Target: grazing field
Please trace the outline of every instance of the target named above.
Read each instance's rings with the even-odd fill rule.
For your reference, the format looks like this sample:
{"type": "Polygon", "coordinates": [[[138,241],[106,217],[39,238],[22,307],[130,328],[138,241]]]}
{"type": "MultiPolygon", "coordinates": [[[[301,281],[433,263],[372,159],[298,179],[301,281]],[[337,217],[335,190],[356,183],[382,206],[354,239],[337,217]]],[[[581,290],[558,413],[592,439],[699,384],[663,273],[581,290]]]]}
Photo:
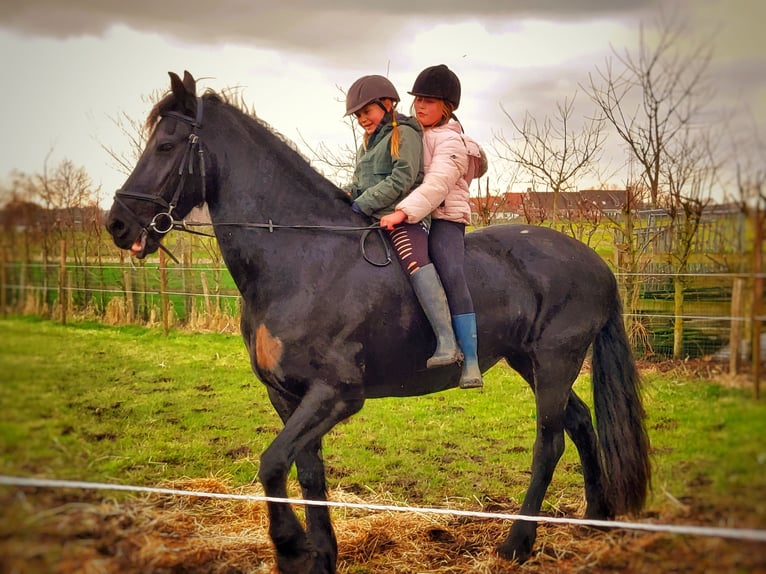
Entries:
{"type": "MultiPolygon", "coordinates": [[[[255,480],[260,454],[281,427],[262,386],[252,374],[241,338],[231,335],[174,332],[164,337],[160,329],[114,328],[88,323],[67,326],[26,318],[0,320],[0,474],[246,494],[263,494],[255,480]]],[[[516,513],[527,485],[535,423],[533,395],[515,373],[501,363],[487,374],[484,391],[449,391],[421,398],[369,400],[362,411],[326,436],[325,453],[331,499],[342,501],[451,508],[516,513]]],[[[263,503],[100,491],[1,486],[0,491],[0,572],[269,572],[273,566],[263,503]]],[[[587,530],[569,525],[541,525],[537,553],[523,566],[497,560],[492,551],[510,525],[500,520],[339,509],[333,511],[340,548],[341,573],[424,572],[766,572],[766,543],[677,534],[587,530]]],[[[712,379],[716,366],[707,364],[704,378],[687,365],[668,370],[655,368],[643,371],[654,475],[652,496],[639,522],[766,529],[766,404],[729,381],[712,379]]],[[[569,443],[555,474],[543,510],[546,515],[580,518],[585,506],[575,449],[569,443]]],[[[589,402],[589,376],[584,372],[575,388],[589,402]]],[[[292,496],[301,496],[292,480],[292,496]]]]}

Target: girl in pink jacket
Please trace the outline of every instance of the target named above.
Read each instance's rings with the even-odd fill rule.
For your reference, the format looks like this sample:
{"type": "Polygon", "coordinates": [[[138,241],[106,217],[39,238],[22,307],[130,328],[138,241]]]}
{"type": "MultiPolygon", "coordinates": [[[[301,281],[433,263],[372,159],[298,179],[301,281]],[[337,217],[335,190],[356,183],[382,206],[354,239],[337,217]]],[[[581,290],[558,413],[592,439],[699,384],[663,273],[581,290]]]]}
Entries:
{"type": "Polygon", "coordinates": [[[424,129],[423,139],[425,176],[422,184],[396,205],[396,211],[380,219],[381,226],[390,229],[401,222],[416,223],[430,214],[429,252],[446,292],[456,339],[464,355],[459,387],[464,388],[476,388],[484,386],[477,358],[477,325],[471,296],[464,276],[464,246],[465,226],[470,224],[469,183],[473,177],[480,176],[486,171],[486,161],[478,144],[465,135],[454,114],[460,103],[461,88],[459,78],[445,64],[424,69],[418,76],[409,94],[415,96],[413,108],[416,117],[424,129]]]}

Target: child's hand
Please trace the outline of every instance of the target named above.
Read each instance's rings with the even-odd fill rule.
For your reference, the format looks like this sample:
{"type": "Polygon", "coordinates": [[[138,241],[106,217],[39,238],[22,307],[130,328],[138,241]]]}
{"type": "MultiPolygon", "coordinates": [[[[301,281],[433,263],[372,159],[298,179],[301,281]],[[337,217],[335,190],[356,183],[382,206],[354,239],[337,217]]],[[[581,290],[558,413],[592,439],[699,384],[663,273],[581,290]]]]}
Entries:
{"type": "Polygon", "coordinates": [[[392,213],[384,216],[380,220],[380,226],[390,231],[394,229],[395,226],[400,224],[405,221],[407,217],[405,213],[401,210],[397,210],[392,213]]]}

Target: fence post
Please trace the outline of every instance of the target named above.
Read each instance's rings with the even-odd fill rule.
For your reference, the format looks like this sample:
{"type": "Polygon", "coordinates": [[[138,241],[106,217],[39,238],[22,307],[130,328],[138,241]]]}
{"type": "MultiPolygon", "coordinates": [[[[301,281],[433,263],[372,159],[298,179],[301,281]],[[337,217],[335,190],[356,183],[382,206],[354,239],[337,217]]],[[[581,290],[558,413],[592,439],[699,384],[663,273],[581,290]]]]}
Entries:
{"type": "Polygon", "coordinates": [[[745,278],[738,277],[733,280],[731,307],[731,316],[730,339],[729,347],[730,351],[729,364],[729,370],[731,375],[737,375],[739,372],[741,360],[740,350],[742,345],[743,323],[743,311],[742,307],[743,301],[743,295],[745,284],[745,278]]]}
{"type": "Polygon", "coordinates": [[[759,270],[756,274],[752,308],[751,312],[752,338],[751,342],[752,346],[752,368],[754,383],[754,397],[759,400],[760,396],[761,351],[762,313],[762,302],[764,288],[763,279],[759,270]]]}
{"type": "Polygon", "coordinates": [[[186,323],[190,325],[194,312],[194,300],[192,294],[192,274],[191,270],[192,264],[192,259],[193,241],[183,241],[183,269],[182,273],[183,283],[183,290],[185,294],[184,303],[186,319],[186,323]]]}
{"type": "Polygon", "coordinates": [[[28,265],[29,259],[24,259],[21,263],[19,271],[19,287],[17,293],[16,307],[18,312],[25,313],[27,303],[29,299],[27,292],[27,287],[28,265]]]}
{"type": "Polygon", "coordinates": [[[762,302],[764,291],[763,258],[764,229],[766,222],[766,213],[757,208],[753,213],[755,237],[753,252],[753,270],[754,278],[753,301],[751,309],[752,327],[752,367],[754,383],[754,395],[757,400],[760,396],[761,347],[762,315],[762,302]]]}
{"type": "Polygon", "coordinates": [[[59,280],[59,301],[61,309],[61,321],[62,325],[66,325],[67,319],[67,304],[66,281],[66,239],[61,239],[60,244],[60,257],[59,280]]]}
{"type": "Polygon", "coordinates": [[[4,244],[2,248],[2,261],[0,261],[1,268],[0,269],[0,306],[2,309],[2,317],[7,318],[7,276],[8,256],[7,249],[4,244]]]}
{"type": "Polygon", "coordinates": [[[166,260],[164,251],[160,250],[159,253],[160,277],[160,289],[162,313],[163,329],[166,336],[169,332],[169,306],[167,290],[167,277],[166,260]]]}
{"type": "Polygon", "coordinates": [[[135,297],[132,286],[132,275],[126,263],[126,258],[124,250],[119,250],[120,269],[122,274],[123,280],[124,297],[126,314],[125,318],[128,324],[133,324],[135,319],[134,312],[134,303],[135,297]]]}
{"type": "Polygon", "coordinates": [[[205,272],[204,271],[200,273],[200,277],[203,294],[204,307],[206,316],[206,321],[209,321],[212,316],[212,312],[210,298],[210,294],[205,272]]]}

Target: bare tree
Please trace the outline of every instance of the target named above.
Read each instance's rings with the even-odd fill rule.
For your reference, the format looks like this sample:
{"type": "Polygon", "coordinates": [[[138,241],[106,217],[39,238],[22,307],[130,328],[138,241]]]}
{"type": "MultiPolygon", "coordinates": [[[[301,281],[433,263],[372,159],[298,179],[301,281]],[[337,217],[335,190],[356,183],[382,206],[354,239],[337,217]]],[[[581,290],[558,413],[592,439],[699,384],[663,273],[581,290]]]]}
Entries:
{"type": "MultiPolygon", "coordinates": [[[[63,211],[70,215],[74,209],[87,206],[99,201],[100,187],[94,185],[85,168],[76,166],[70,159],[64,159],[50,172],[44,173],[45,185],[41,186],[39,191],[40,197],[45,205],[50,209],[63,211]]],[[[68,226],[72,222],[66,222],[68,226]]]]}
{"type": "Polygon", "coordinates": [[[712,136],[709,130],[694,129],[687,124],[669,148],[666,159],[662,166],[663,177],[667,184],[668,193],[659,199],[669,218],[668,231],[671,235],[667,254],[668,262],[673,272],[674,298],[674,331],[673,358],[678,359],[683,357],[684,295],[688,279],[688,267],[705,209],[711,201],[713,187],[717,180],[718,168],[712,143],[712,136]]]}
{"type": "MultiPolygon", "coordinates": [[[[344,145],[335,150],[332,149],[324,143],[314,145],[306,141],[299,131],[301,141],[309,153],[309,161],[318,166],[321,172],[334,181],[337,185],[342,186],[351,181],[357,162],[357,151],[361,144],[362,136],[358,128],[358,124],[352,116],[344,116],[343,121],[351,132],[353,147],[344,145]]],[[[343,103],[346,98],[346,93],[341,86],[336,86],[341,95],[336,101],[343,103]]]]}
{"type": "MultiPolygon", "coordinates": [[[[736,143],[736,181],[737,195],[736,200],[745,216],[751,220],[754,237],[751,268],[753,276],[753,295],[751,313],[751,345],[752,353],[751,360],[754,383],[754,393],[756,398],[760,397],[761,356],[762,308],[764,288],[763,265],[763,243],[766,238],[766,142],[760,137],[756,125],[753,124],[752,134],[747,137],[747,141],[736,143]]],[[[730,352],[736,352],[734,348],[730,352]]]]}
{"type": "Polygon", "coordinates": [[[639,317],[639,303],[642,282],[640,277],[645,271],[649,261],[644,256],[654,237],[641,228],[640,210],[646,203],[648,192],[640,181],[628,180],[625,185],[626,191],[625,201],[619,217],[604,214],[613,232],[615,251],[615,263],[622,292],[622,298],[626,305],[627,313],[625,319],[626,328],[633,347],[641,346],[651,352],[651,346],[646,327],[639,317]]]}
{"type": "Polygon", "coordinates": [[[485,177],[484,184],[484,191],[482,191],[481,178],[477,179],[478,194],[475,200],[476,212],[476,223],[480,226],[488,226],[495,218],[498,212],[505,202],[505,196],[491,193],[489,187],[489,179],[485,177]]]}
{"type": "MultiPolygon", "coordinates": [[[[323,142],[313,145],[306,141],[302,134],[298,133],[304,146],[308,151],[308,158],[311,163],[318,166],[318,169],[327,177],[336,183],[337,185],[341,186],[351,181],[356,164],[356,149],[346,145],[341,146],[337,149],[333,149],[323,142]]],[[[354,134],[354,141],[356,145],[357,134],[352,125],[351,129],[354,134]]],[[[347,121],[350,125],[353,122],[347,121]]]]}
{"type": "Polygon", "coordinates": [[[34,201],[34,187],[31,176],[22,172],[15,170],[11,173],[7,187],[4,185],[3,222],[3,247],[8,247],[10,251],[10,256],[21,263],[15,283],[19,286],[17,301],[22,308],[27,298],[23,287],[29,283],[30,266],[33,260],[33,247],[40,243],[40,224],[47,218],[41,206],[34,201]]]}
{"type": "Polygon", "coordinates": [[[473,200],[476,216],[476,224],[480,226],[487,226],[497,219],[501,211],[508,213],[511,209],[521,207],[508,198],[514,197],[511,191],[520,180],[521,167],[517,164],[512,164],[513,169],[495,174],[495,191],[490,191],[489,175],[475,179],[477,192],[473,200]],[[504,187],[506,192],[498,191],[504,187]]]}
{"type": "Polygon", "coordinates": [[[556,105],[557,112],[554,117],[547,116],[540,121],[527,112],[520,124],[504,109],[504,113],[509,119],[517,134],[514,142],[510,142],[501,135],[495,137],[497,155],[520,166],[529,175],[533,183],[540,182],[545,188],[553,193],[553,221],[557,220],[557,202],[559,193],[574,189],[578,178],[595,172],[603,147],[606,134],[604,118],[599,116],[584,118],[584,122],[579,129],[574,126],[574,112],[575,94],[570,101],[567,97],[556,105]]]}
{"type": "Polygon", "coordinates": [[[712,55],[712,44],[704,40],[686,50],[681,40],[685,27],[674,19],[662,16],[658,23],[659,35],[655,43],[650,40],[645,26],[640,27],[638,53],[612,51],[614,55],[608,58],[603,69],[598,68],[595,76],[591,73],[589,93],[592,99],[602,110],[607,120],[616,130],[642,168],[641,178],[649,190],[652,206],[657,207],[663,184],[663,166],[673,141],[698,117],[703,106],[709,101],[712,91],[707,73],[712,55]]]}
{"type": "MultiPolygon", "coordinates": [[[[70,160],[65,159],[52,169],[49,164],[53,149],[44,157],[42,173],[31,174],[20,172],[14,174],[12,184],[14,197],[22,198],[28,207],[34,206],[38,207],[37,216],[24,224],[25,249],[25,261],[31,261],[30,251],[32,243],[40,246],[43,274],[42,298],[40,308],[44,311],[49,301],[49,265],[54,252],[54,240],[70,238],[69,246],[79,264],[83,253],[87,252],[89,234],[85,233],[84,249],[80,251],[80,242],[74,239],[80,232],[89,231],[88,219],[92,217],[99,201],[100,187],[95,186],[84,168],[78,167],[70,160]]],[[[29,213],[29,208],[17,213],[29,213]]]]}
{"type": "MultiPolygon", "coordinates": [[[[149,135],[145,125],[145,120],[132,117],[127,112],[121,111],[116,115],[107,117],[119,130],[126,139],[127,144],[125,148],[119,149],[100,143],[100,147],[107,153],[116,169],[127,176],[132,172],[147,142],[149,135]]],[[[162,90],[158,89],[149,94],[141,97],[142,101],[150,108],[164,95],[162,90]]]]}

